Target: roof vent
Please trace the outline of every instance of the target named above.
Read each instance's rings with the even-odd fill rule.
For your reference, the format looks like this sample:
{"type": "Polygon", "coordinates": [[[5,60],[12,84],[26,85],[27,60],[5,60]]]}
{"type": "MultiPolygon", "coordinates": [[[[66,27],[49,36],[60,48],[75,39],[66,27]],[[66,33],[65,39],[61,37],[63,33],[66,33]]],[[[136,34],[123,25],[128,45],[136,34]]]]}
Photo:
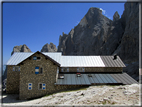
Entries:
{"type": "Polygon", "coordinates": [[[76,73],[77,77],[81,77],[81,73],[76,73]]]}
{"type": "Polygon", "coordinates": [[[88,77],[92,77],[92,75],[90,74],[88,74],[88,77]]]}
{"type": "Polygon", "coordinates": [[[118,59],[117,58],[117,55],[114,55],[113,61],[114,60],[118,59]]]}
{"type": "Polygon", "coordinates": [[[58,74],[58,79],[64,79],[64,74],[58,74]]]}
{"type": "Polygon", "coordinates": [[[64,76],[60,76],[60,79],[64,79],[64,76]]]}

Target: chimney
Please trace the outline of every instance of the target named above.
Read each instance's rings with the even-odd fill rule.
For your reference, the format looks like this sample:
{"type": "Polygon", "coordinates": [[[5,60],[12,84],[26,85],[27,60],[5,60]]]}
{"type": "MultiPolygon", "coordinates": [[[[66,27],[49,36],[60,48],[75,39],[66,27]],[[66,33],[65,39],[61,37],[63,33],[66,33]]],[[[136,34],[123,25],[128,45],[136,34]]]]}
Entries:
{"type": "Polygon", "coordinates": [[[117,55],[114,55],[114,59],[112,60],[116,60],[117,59],[117,55]]]}

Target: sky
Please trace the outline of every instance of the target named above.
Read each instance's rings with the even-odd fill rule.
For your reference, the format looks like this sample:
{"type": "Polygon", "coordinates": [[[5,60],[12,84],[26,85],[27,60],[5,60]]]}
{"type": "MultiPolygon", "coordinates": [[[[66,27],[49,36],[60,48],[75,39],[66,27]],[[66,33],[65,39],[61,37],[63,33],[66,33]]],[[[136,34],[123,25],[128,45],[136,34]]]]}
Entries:
{"type": "Polygon", "coordinates": [[[124,10],[124,2],[122,3],[3,3],[3,9],[2,7],[3,15],[2,13],[3,21],[3,29],[2,27],[3,33],[3,64],[7,64],[6,63],[11,56],[11,52],[13,51],[13,47],[25,44],[30,48],[32,52],[41,51],[42,47],[47,43],[49,44],[51,42],[56,45],[56,48],[58,46],[59,42],[59,37],[63,32],[67,34],[69,33],[71,29],[78,25],[78,24],[88,11],[90,7],[96,7],[101,9],[103,14],[104,15],[112,20],[115,12],[118,11],[120,18],[124,10]]]}

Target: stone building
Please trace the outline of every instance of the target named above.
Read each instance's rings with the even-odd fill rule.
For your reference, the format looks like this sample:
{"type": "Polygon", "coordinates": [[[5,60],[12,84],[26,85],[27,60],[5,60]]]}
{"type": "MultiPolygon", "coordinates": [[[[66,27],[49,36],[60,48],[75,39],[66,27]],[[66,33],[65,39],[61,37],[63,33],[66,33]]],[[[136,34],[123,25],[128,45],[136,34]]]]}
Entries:
{"type": "Polygon", "coordinates": [[[86,86],[102,84],[127,84],[138,83],[133,79],[128,75],[129,74],[123,73],[123,67],[125,67],[124,63],[121,61],[120,57],[115,55],[116,56],[64,56],[59,52],[51,53],[53,52],[40,52],[38,51],[34,53],[30,52],[28,53],[20,52],[14,53],[8,61],[6,65],[7,65],[7,83],[6,92],[11,94],[15,93],[19,94],[19,99],[29,99],[34,98],[41,97],[45,95],[64,90],[72,89],[81,87],[86,86]]]}

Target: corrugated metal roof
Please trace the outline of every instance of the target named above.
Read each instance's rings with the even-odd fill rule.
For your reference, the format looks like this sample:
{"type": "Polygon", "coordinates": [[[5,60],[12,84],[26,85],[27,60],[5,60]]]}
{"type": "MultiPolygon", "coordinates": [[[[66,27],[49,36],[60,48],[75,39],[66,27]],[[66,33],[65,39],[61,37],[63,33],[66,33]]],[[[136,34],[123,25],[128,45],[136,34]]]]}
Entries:
{"type": "Polygon", "coordinates": [[[102,61],[100,56],[61,56],[61,67],[105,67],[104,63],[102,62],[104,61],[102,61]]]}
{"type": "Polygon", "coordinates": [[[27,52],[28,53],[24,52],[15,52],[10,58],[6,64],[7,65],[16,65],[27,58],[33,54],[35,53],[29,52],[31,53],[27,52]]]}
{"type": "Polygon", "coordinates": [[[41,52],[45,55],[47,55],[53,59],[60,64],[61,64],[61,57],[62,53],[60,52],[41,52]]]}
{"type": "MultiPolygon", "coordinates": [[[[47,55],[51,58],[57,62],[62,66],[60,67],[125,67],[124,63],[121,60],[119,56],[117,56],[117,59],[113,60],[113,56],[62,56],[61,52],[41,52],[45,55],[47,55]]],[[[13,54],[6,64],[7,65],[16,65],[27,58],[33,54],[35,53],[29,52],[31,53],[27,52],[29,53],[23,52],[17,52],[13,54]]]]}
{"type": "MultiPolygon", "coordinates": [[[[15,52],[10,58],[6,64],[7,65],[16,65],[24,60],[30,56],[34,54],[35,53],[29,52],[15,52]]],[[[50,52],[43,52],[44,55],[47,55],[59,63],[61,63],[60,57],[61,59],[61,53],[59,52],[54,52],[56,53],[50,52]]]]}
{"type": "Polygon", "coordinates": [[[117,57],[118,58],[114,60],[113,58],[115,57],[112,56],[100,56],[102,60],[105,65],[105,67],[126,67],[118,55],[117,57]]]}
{"type": "Polygon", "coordinates": [[[122,73],[124,74],[110,74],[117,82],[122,83],[126,85],[134,84],[134,83],[138,84],[138,82],[131,77],[126,73],[122,73]]]}
{"type": "Polygon", "coordinates": [[[81,77],[77,77],[76,74],[64,74],[64,79],[58,79],[56,85],[84,85],[99,84],[134,84],[134,83],[138,84],[138,82],[136,81],[126,73],[121,73],[123,74],[81,74],[81,77]],[[92,75],[92,77],[87,76],[89,75],[92,75]]]}

